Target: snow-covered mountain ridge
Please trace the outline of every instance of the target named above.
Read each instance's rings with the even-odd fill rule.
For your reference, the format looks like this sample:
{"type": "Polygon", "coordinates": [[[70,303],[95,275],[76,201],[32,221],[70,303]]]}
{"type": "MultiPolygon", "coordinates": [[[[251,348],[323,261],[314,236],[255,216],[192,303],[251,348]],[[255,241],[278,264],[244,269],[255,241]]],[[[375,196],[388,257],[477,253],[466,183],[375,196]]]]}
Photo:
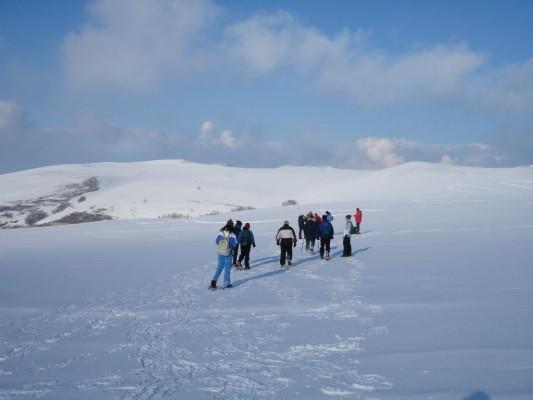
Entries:
{"type": "Polygon", "coordinates": [[[182,160],[159,160],[147,162],[59,165],[0,175],[0,228],[82,222],[105,219],[149,219],[169,217],[184,218],[255,208],[276,207],[292,199],[300,205],[324,202],[373,200],[380,199],[404,199],[419,200],[454,197],[473,199],[480,195],[490,194],[492,198],[505,198],[509,196],[530,196],[533,188],[533,170],[529,167],[489,169],[414,162],[383,170],[353,170],[328,167],[290,166],[275,168],[243,168],[187,162],[182,160]]]}

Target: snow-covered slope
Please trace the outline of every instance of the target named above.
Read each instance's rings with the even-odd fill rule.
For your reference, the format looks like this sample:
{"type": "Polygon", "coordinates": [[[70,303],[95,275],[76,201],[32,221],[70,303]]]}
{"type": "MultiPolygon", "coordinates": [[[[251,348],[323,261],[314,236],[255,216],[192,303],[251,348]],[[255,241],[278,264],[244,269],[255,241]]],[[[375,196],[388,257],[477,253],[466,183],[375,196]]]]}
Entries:
{"type": "MultiPolygon", "coordinates": [[[[98,177],[99,189],[86,192],[86,203],[120,206],[116,198],[154,201],[146,187],[156,181],[169,183],[157,196],[179,195],[196,183],[212,194],[246,199],[240,204],[266,208],[178,220],[125,220],[76,225],[0,230],[0,400],[36,399],[262,399],[529,400],[533,394],[533,180],[530,167],[505,170],[486,170],[413,163],[385,171],[362,172],[288,167],[275,170],[247,170],[180,163],[174,169],[166,162],[57,167],[1,176],[1,182],[20,194],[3,193],[5,200],[44,197],[50,188],[98,177]],[[341,258],[342,238],[335,235],[329,262],[303,250],[299,241],[290,270],[281,270],[274,235],[284,218],[294,223],[301,210],[333,211],[335,232],[341,232],[343,215],[360,206],[364,213],[361,235],[352,237],[353,258],[341,258]],[[258,246],[252,250],[251,271],[232,271],[233,290],[207,291],[216,263],[214,235],[228,217],[251,222],[258,246]],[[291,198],[314,205],[279,207],[279,201],[291,198]],[[307,182],[285,194],[279,187],[291,186],[301,178],[307,182]],[[356,199],[339,202],[335,195],[356,199]],[[230,185],[219,182],[222,175],[230,185]],[[92,197],[103,196],[100,204],[92,197]]],[[[70,193],[95,187],[89,183],[70,187],[70,193]]],[[[205,196],[210,206],[219,201],[205,196]]]]}
{"type": "Polygon", "coordinates": [[[328,201],[336,201],[402,198],[417,200],[454,197],[469,198],[487,194],[500,197],[512,196],[518,192],[528,193],[533,186],[533,168],[489,169],[463,167],[424,163],[410,163],[384,170],[368,171],[312,167],[284,167],[273,169],[240,168],[192,163],[179,160],[163,160],[147,162],[127,163],[108,163],[54,166],[0,175],[0,226],[8,227],[89,221],[106,218],[129,219],[172,217],[182,218],[221,213],[242,209],[280,206],[288,200],[294,200],[299,204],[310,204],[328,201]]]}

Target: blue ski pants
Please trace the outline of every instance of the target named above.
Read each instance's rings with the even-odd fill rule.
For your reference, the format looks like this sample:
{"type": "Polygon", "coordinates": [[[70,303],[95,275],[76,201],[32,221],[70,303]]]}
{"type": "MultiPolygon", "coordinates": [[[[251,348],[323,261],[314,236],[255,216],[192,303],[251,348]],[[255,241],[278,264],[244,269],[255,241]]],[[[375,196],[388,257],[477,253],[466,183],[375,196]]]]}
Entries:
{"type": "Polygon", "coordinates": [[[218,281],[218,279],[223,269],[224,271],[224,283],[225,285],[230,284],[231,280],[230,279],[230,275],[233,259],[233,255],[227,255],[229,256],[218,255],[218,263],[217,268],[215,274],[213,278],[214,281],[218,281]]]}

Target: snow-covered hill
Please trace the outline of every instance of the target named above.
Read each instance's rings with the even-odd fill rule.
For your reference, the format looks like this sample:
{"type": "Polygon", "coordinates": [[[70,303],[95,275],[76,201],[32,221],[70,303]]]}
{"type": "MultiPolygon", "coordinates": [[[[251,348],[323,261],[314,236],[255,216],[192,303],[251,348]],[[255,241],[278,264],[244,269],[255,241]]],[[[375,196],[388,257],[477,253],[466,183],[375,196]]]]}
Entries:
{"type": "Polygon", "coordinates": [[[240,169],[167,161],[148,163],[52,167],[0,176],[3,205],[20,200],[59,204],[68,197],[74,211],[89,211],[103,207],[115,217],[130,219],[30,229],[0,229],[0,400],[57,399],[143,400],[268,399],[447,400],[530,400],[533,395],[533,184],[533,167],[495,170],[412,163],[379,172],[287,167],[273,170],[240,169]],[[274,235],[284,218],[294,224],[300,211],[333,211],[335,232],[343,231],[342,217],[358,206],[364,211],[362,234],[352,237],[353,258],[341,258],[342,236],[334,236],[331,261],[306,252],[298,242],[291,268],[282,271],[274,235]],[[212,291],[206,290],[216,267],[214,236],[228,217],[251,223],[258,246],[252,250],[251,270],[232,272],[233,289],[212,291]],[[187,212],[193,215],[225,210],[238,205],[257,208],[224,214],[177,219],[131,219],[157,216],[166,212],[187,212]],[[296,199],[300,205],[280,207],[286,199],[296,199]]]}
{"type": "Polygon", "coordinates": [[[169,217],[184,218],[255,208],[277,207],[290,200],[295,200],[299,205],[333,201],[362,201],[372,199],[402,199],[421,200],[453,197],[460,199],[489,195],[504,198],[520,193],[529,194],[533,185],[533,167],[501,169],[473,168],[424,163],[408,163],[394,168],[372,171],[311,167],[284,167],[272,169],[242,168],[192,163],[179,160],[163,160],[147,162],[127,163],[107,163],[54,166],[0,175],[0,227],[12,227],[82,222],[106,219],[149,219],[169,217]]]}

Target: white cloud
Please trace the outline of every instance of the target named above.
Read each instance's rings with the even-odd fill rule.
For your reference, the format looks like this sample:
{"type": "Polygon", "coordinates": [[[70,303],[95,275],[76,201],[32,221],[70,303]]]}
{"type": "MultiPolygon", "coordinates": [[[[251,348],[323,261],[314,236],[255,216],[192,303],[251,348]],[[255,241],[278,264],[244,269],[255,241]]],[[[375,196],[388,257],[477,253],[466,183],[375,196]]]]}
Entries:
{"type": "Polygon", "coordinates": [[[240,146],[243,140],[236,137],[231,130],[227,129],[223,130],[218,137],[215,133],[215,124],[209,120],[204,122],[201,126],[199,135],[196,142],[203,146],[222,146],[228,148],[236,148],[240,146]]]}
{"type": "Polygon", "coordinates": [[[68,83],[77,88],[143,89],[151,87],[168,78],[188,80],[210,76],[216,68],[217,76],[235,76],[244,73],[250,76],[273,74],[285,68],[301,75],[318,90],[351,97],[360,105],[374,107],[423,101],[447,100],[472,105],[477,108],[526,111],[533,110],[533,59],[499,68],[487,66],[487,55],[470,49],[466,43],[432,44],[399,53],[395,53],[374,47],[364,31],[343,29],[334,35],[329,35],[311,26],[303,24],[286,11],[256,15],[224,25],[221,11],[211,0],[134,0],[123,2],[112,0],[95,0],[88,8],[90,18],[78,31],[68,34],[64,41],[64,65],[68,83]]]}
{"type": "Polygon", "coordinates": [[[280,13],[273,15],[267,15],[254,17],[239,23],[226,27],[225,32],[225,36],[224,50],[230,57],[234,57],[243,61],[245,66],[255,73],[266,73],[271,71],[284,63],[291,49],[293,35],[290,28],[293,20],[289,14],[285,13],[280,13]]]}
{"type": "Polygon", "coordinates": [[[130,0],[126,2],[111,0],[95,0],[88,8],[91,18],[78,32],[68,34],[64,42],[64,65],[69,83],[76,87],[90,87],[94,85],[102,87],[142,88],[157,82],[161,77],[177,71],[190,71],[197,67],[194,63],[195,59],[189,55],[195,52],[194,45],[209,22],[218,13],[216,8],[209,0],[130,0]]]}
{"type": "Polygon", "coordinates": [[[476,70],[486,59],[483,55],[473,52],[465,45],[438,45],[393,56],[382,50],[369,48],[363,31],[353,32],[346,29],[333,37],[329,37],[318,30],[304,26],[286,13],[255,16],[226,28],[225,33],[225,47],[230,55],[240,60],[238,64],[247,66],[252,72],[265,74],[279,67],[291,66],[304,73],[311,72],[311,78],[324,89],[349,95],[363,105],[380,105],[390,103],[402,103],[426,97],[439,98],[448,97],[457,93],[469,73],[476,70]]]}
{"type": "Polygon", "coordinates": [[[488,144],[480,143],[438,144],[433,144],[417,141],[408,140],[404,138],[386,138],[368,137],[357,140],[357,147],[362,153],[367,158],[376,166],[381,167],[389,167],[410,161],[422,161],[449,164],[476,166],[499,166],[505,161],[505,157],[500,153],[493,149],[488,144]]]}
{"type": "Polygon", "coordinates": [[[469,84],[465,89],[465,98],[469,100],[472,104],[480,105],[492,111],[501,111],[506,112],[510,110],[533,114],[533,57],[525,62],[508,65],[500,69],[478,76],[473,77],[469,84]]]}
{"type": "Polygon", "coordinates": [[[362,105],[377,106],[387,104],[407,103],[423,99],[436,99],[449,98],[457,95],[468,74],[477,69],[483,63],[483,57],[471,51],[464,46],[446,46],[438,45],[430,48],[409,53],[394,57],[380,51],[373,52],[352,57],[349,61],[326,65],[321,72],[319,80],[322,87],[350,95],[362,105]]]}
{"type": "Polygon", "coordinates": [[[288,67],[307,77],[316,87],[331,93],[345,94],[356,100],[360,105],[376,107],[391,104],[401,104],[429,100],[450,100],[473,105],[477,108],[525,111],[533,109],[533,59],[499,68],[486,68],[488,55],[472,50],[466,43],[434,44],[396,54],[372,46],[364,31],[352,31],[345,29],[331,37],[317,29],[304,25],[285,11],[272,14],[255,15],[243,21],[226,26],[220,58],[232,60],[229,64],[250,73],[264,75],[288,67]]]}
{"type": "Polygon", "coordinates": [[[201,127],[201,133],[206,134],[207,134],[211,133],[214,129],[214,124],[212,121],[208,120],[203,123],[201,127]]]}
{"type": "Polygon", "coordinates": [[[457,164],[457,160],[451,157],[450,155],[446,154],[442,156],[440,160],[440,163],[448,165],[453,165],[457,164]]]}
{"type": "Polygon", "coordinates": [[[224,130],[221,134],[218,141],[221,145],[231,148],[235,148],[239,146],[239,142],[238,141],[233,134],[231,130],[224,130]]]}
{"type": "Polygon", "coordinates": [[[208,120],[203,123],[200,129],[200,133],[199,140],[202,143],[208,144],[208,143],[212,142],[212,134],[215,128],[215,127],[212,121],[208,120]]]}
{"type": "Polygon", "coordinates": [[[378,138],[368,137],[357,140],[357,147],[364,152],[368,158],[379,166],[384,167],[391,167],[405,162],[405,159],[395,153],[395,149],[401,141],[385,138],[378,138]]]}

